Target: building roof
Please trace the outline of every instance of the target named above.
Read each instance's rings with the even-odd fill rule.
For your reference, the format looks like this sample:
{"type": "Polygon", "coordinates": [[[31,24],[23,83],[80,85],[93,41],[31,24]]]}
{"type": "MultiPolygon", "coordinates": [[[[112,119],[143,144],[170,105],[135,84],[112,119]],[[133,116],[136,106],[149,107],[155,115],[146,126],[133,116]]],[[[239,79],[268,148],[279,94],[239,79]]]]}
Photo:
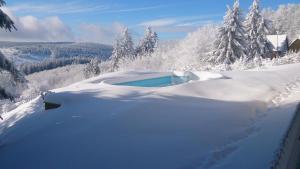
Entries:
{"type": "Polygon", "coordinates": [[[287,41],[287,35],[267,35],[267,38],[271,45],[273,51],[286,51],[288,50],[287,41]]]}
{"type": "Polygon", "coordinates": [[[299,35],[289,43],[291,44],[295,43],[297,40],[300,40],[300,35],[299,35]]]}
{"type": "Polygon", "coordinates": [[[295,43],[300,40],[300,38],[298,38],[296,39],[292,41],[291,41],[290,45],[294,44],[295,43]]]}

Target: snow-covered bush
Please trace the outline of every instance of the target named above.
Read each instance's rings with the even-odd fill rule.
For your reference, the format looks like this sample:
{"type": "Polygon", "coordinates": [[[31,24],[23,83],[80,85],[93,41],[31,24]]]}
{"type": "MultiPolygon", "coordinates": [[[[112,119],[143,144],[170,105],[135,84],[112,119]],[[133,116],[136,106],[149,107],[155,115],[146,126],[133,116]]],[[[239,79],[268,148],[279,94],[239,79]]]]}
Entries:
{"type": "Polygon", "coordinates": [[[275,58],[271,60],[270,59],[264,60],[264,63],[263,64],[267,66],[282,65],[287,64],[300,63],[300,52],[296,53],[292,52],[287,54],[283,57],[275,58]]]}
{"type": "Polygon", "coordinates": [[[96,58],[92,59],[91,59],[90,63],[86,64],[83,70],[85,78],[89,78],[100,74],[100,69],[99,65],[100,61],[96,58]]]}

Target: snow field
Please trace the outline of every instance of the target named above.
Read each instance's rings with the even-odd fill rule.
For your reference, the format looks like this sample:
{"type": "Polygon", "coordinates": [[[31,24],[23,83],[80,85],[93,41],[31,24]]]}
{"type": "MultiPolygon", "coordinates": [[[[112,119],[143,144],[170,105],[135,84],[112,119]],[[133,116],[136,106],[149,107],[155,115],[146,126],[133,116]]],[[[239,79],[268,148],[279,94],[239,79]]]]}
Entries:
{"type": "Polygon", "coordinates": [[[100,168],[113,169],[118,168],[143,169],[164,169],[185,168],[198,169],[267,168],[274,158],[274,154],[279,147],[292,118],[296,99],[298,95],[296,87],[300,76],[299,64],[271,67],[265,70],[245,71],[234,71],[218,73],[196,73],[200,78],[184,84],[159,88],[145,88],[110,85],[115,82],[126,81],[162,76],[168,73],[152,72],[122,72],[110,73],[76,83],[67,87],[56,89],[46,96],[47,101],[63,104],[60,108],[47,111],[42,110],[42,103],[40,98],[24,104],[3,116],[5,118],[0,136],[1,144],[0,162],[2,166],[12,169],[25,168],[44,168],[45,164],[50,168],[62,169],[75,167],[82,168],[100,168]],[[269,102],[287,90],[290,94],[289,98],[285,95],[277,108],[269,102]],[[35,163],[28,162],[35,158],[35,163]]]}
{"type": "Polygon", "coordinates": [[[274,106],[278,107],[280,104],[281,103],[292,94],[299,89],[300,85],[300,76],[299,76],[295,78],[296,79],[290,82],[285,85],[286,86],[283,91],[279,91],[274,97],[271,101],[271,102],[274,106]]]}

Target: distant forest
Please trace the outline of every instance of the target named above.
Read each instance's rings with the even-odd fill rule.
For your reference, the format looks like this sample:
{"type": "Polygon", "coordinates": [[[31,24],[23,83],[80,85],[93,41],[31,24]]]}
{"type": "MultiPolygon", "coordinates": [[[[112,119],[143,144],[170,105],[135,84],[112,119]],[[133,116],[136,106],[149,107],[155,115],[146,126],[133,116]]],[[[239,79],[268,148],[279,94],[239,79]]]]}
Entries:
{"type": "Polygon", "coordinates": [[[112,47],[108,45],[105,45],[93,43],[85,43],[63,42],[0,42],[0,48],[10,51],[9,54],[5,54],[18,68],[22,72],[27,75],[38,72],[52,69],[68,65],[75,64],[85,64],[90,62],[94,57],[100,61],[104,61],[108,60],[111,55],[112,51],[112,47]]]}

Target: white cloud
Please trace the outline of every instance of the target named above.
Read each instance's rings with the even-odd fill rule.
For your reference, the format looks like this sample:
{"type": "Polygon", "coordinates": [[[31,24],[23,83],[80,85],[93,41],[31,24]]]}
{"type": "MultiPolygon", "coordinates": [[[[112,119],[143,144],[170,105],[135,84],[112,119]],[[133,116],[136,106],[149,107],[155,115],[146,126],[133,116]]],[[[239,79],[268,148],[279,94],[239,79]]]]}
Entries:
{"type": "Polygon", "coordinates": [[[18,17],[13,15],[11,11],[7,8],[2,8],[4,12],[8,14],[12,19],[15,23],[16,28],[19,30],[10,32],[4,30],[0,30],[0,40],[9,41],[70,41],[74,40],[74,37],[72,32],[70,28],[66,25],[56,16],[48,17],[40,19],[37,18],[33,16],[26,16],[18,17]]]}
{"type": "Polygon", "coordinates": [[[18,30],[10,32],[4,30],[0,30],[0,40],[3,41],[48,41],[52,42],[65,41],[95,42],[97,43],[112,44],[115,39],[117,35],[119,35],[125,26],[120,23],[116,22],[109,25],[101,25],[82,23],[78,28],[75,34],[60,18],[56,16],[41,18],[34,17],[29,15],[20,17],[13,15],[11,11],[7,8],[2,8],[4,12],[8,14],[12,19],[15,23],[18,30]]]}
{"type": "Polygon", "coordinates": [[[90,24],[81,24],[79,29],[80,33],[79,38],[76,40],[81,41],[92,42],[108,44],[112,44],[116,37],[121,33],[125,26],[122,24],[117,22],[113,23],[114,24],[104,26],[100,25],[90,24]]]}
{"type": "Polygon", "coordinates": [[[185,22],[175,25],[178,26],[184,27],[187,26],[196,26],[206,24],[210,24],[215,22],[211,20],[200,20],[198,21],[185,22]]]}

